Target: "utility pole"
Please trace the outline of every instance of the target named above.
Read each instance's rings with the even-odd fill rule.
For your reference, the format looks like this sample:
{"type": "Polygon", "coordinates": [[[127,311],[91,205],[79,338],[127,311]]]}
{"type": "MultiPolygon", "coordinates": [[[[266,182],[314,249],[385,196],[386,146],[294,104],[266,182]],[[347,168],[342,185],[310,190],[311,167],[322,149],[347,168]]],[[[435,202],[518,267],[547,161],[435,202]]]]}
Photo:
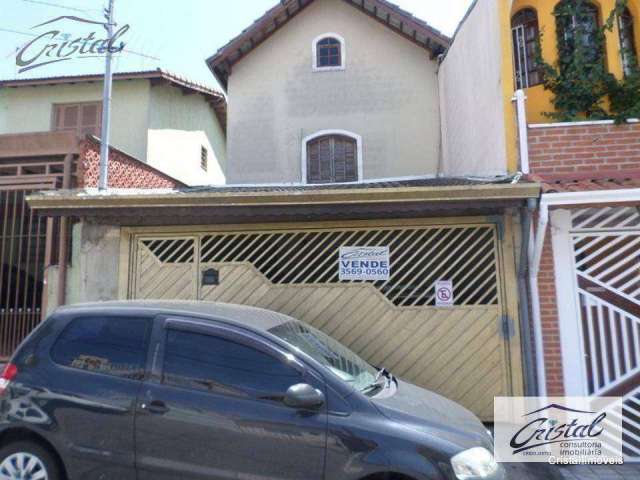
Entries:
{"type": "Polygon", "coordinates": [[[106,28],[108,35],[109,42],[107,46],[103,93],[102,114],[101,149],[99,169],[99,190],[106,190],[108,187],[108,170],[109,152],[110,130],[111,105],[112,95],[112,46],[110,41],[113,36],[114,16],[114,0],[109,0],[109,6],[105,13],[107,20],[106,28]]]}

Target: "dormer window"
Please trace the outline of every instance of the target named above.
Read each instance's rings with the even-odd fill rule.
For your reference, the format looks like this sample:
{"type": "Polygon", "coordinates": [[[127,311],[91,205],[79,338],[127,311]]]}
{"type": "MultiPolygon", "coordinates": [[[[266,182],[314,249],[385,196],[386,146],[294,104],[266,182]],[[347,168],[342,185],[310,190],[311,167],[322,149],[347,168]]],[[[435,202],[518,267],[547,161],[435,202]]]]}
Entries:
{"type": "Polygon", "coordinates": [[[338,70],[344,69],[345,65],[345,43],[342,37],[334,33],[327,33],[316,38],[313,43],[313,68],[315,71],[338,70]]]}
{"type": "Polygon", "coordinates": [[[360,136],[349,132],[337,130],[319,132],[304,139],[303,143],[302,164],[303,181],[308,184],[348,183],[362,181],[362,140],[360,136]]]}

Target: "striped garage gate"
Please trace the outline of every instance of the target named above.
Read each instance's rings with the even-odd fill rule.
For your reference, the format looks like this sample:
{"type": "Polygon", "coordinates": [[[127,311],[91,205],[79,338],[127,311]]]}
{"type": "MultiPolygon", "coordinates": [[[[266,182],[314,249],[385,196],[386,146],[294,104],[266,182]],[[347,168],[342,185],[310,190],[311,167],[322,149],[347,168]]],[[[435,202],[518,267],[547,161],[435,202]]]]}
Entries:
{"type": "Polygon", "coordinates": [[[470,221],[427,221],[367,222],[246,226],[226,226],[209,230],[198,227],[170,231],[129,229],[123,259],[131,268],[122,284],[128,299],[194,299],[254,305],[286,313],[314,325],[350,347],[373,364],[385,367],[409,381],[436,391],[461,403],[487,421],[493,420],[493,396],[522,394],[522,373],[517,322],[513,320],[517,306],[515,296],[504,285],[515,286],[512,246],[505,231],[510,225],[470,221]],[[389,247],[391,268],[389,280],[340,282],[338,271],[340,246],[366,246],[389,247]],[[440,280],[451,280],[454,287],[454,306],[437,308],[434,284],[440,280]]]}

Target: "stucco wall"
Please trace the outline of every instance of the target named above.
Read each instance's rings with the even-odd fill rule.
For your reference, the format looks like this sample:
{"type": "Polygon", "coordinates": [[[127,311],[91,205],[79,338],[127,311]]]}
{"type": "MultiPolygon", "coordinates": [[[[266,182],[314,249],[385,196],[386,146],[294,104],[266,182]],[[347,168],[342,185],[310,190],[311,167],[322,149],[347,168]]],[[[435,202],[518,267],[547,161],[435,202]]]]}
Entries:
{"type": "Polygon", "coordinates": [[[474,8],[461,26],[447,55],[440,67],[439,79],[443,128],[443,170],[445,174],[462,175],[488,175],[505,174],[508,169],[508,156],[505,131],[507,120],[505,113],[504,100],[506,87],[503,82],[512,82],[511,76],[503,78],[501,30],[501,16],[497,0],[479,0],[474,8]]]}
{"type": "MultiPolygon", "coordinates": [[[[118,300],[119,291],[120,227],[91,224],[84,221],[74,224],[73,229],[71,263],[67,271],[66,304],[72,304],[96,301],[118,300]]],[[[47,310],[46,314],[50,314],[57,306],[58,278],[58,266],[52,266],[47,269],[47,310]]]]}
{"type": "Polygon", "coordinates": [[[200,94],[184,95],[179,88],[165,86],[151,88],[151,96],[148,137],[148,163],[185,183],[190,185],[225,184],[226,148],[225,134],[220,125],[213,109],[200,94]],[[208,168],[206,172],[201,169],[201,146],[208,149],[208,168]]]}
{"type": "MultiPolygon", "coordinates": [[[[51,130],[53,105],[59,103],[70,103],[102,100],[102,83],[66,84],[61,85],[0,89],[0,134],[13,133],[24,133],[51,130]]],[[[146,160],[148,111],[150,89],[149,82],[144,79],[134,81],[116,81],[113,88],[112,109],[111,144],[141,160],[146,160]]]]}
{"type": "Polygon", "coordinates": [[[227,179],[231,183],[276,182],[301,182],[302,138],[321,130],[330,129],[347,130],[363,137],[364,179],[431,174],[437,173],[440,135],[438,90],[435,61],[429,59],[429,52],[408,41],[341,0],[321,0],[313,3],[257,48],[235,65],[229,81],[229,126],[227,179]],[[312,42],[317,36],[332,31],[344,37],[346,44],[346,70],[315,73],[312,68],[312,42]]]}

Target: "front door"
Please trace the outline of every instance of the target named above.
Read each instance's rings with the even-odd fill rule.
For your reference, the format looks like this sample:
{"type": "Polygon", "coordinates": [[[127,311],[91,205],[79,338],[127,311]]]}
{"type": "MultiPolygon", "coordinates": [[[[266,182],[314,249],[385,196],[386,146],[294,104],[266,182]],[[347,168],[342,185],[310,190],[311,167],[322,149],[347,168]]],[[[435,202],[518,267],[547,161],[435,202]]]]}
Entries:
{"type": "Polygon", "coordinates": [[[324,390],[324,385],[283,352],[248,334],[176,320],[169,320],[156,332],[159,340],[153,378],[142,387],[136,420],[137,463],[139,480],[256,478],[313,480],[323,478],[326,441],[327,417],[325,407],[314,411],[300,411],[284,406],[284,394],[291,385],[309,383],[324,390]]]}

